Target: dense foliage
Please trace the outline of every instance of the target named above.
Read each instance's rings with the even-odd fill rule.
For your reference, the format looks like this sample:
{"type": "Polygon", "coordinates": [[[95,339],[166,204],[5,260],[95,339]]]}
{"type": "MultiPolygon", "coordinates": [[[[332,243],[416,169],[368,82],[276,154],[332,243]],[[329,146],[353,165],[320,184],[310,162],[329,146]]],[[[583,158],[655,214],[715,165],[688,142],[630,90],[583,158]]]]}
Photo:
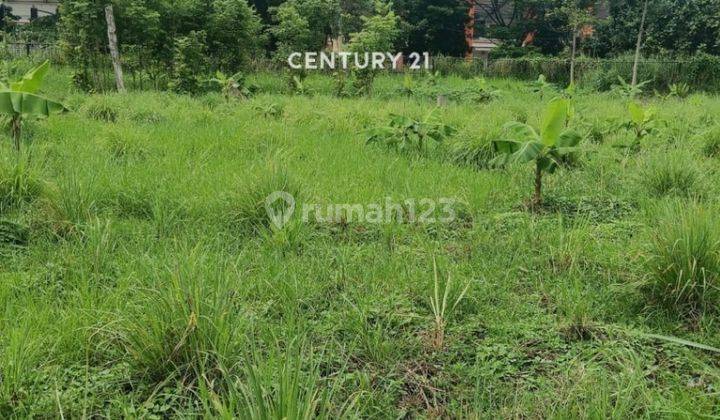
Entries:
{"type": "MultiPolygon", "coordinates": [[[[245,0],[188,1],[180,2],[133,0],[119,0],[113,2],[119,42],[126,59],[147,70],[172,68],[175,73],[183,70],[175,67],[188,65],[184,60],[176,60],[180,55],[177,51],[185,49],[189,38],[202,43],[203,59],[214,68],[234,70],[243,66],[262,45],[261,26],[260,19],[245,0]]],[[[98,55],[106,53],[107,37],[104,8],[109,2],[102,0],[77,0],[63,2],[60,9],[62,18],[60,28],[65,53],[86,78],[91,61],[98,55]]],[[[203,67],[206,63],[194,62],[192,67],[203,67]]]]}

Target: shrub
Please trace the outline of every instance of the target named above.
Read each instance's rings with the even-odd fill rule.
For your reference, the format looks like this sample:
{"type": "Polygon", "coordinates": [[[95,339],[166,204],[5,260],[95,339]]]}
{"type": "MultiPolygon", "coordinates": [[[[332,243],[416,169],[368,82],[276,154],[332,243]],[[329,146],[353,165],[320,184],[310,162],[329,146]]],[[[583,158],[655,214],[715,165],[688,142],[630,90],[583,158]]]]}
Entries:
{"type": "Polygon", "coordinates": [[[717,304],[720,270],[720,225],[716,216],[701,207],[678,206],[667,207],[654,232],[648,260],[651,276],[643,287],[643,291],[653,303],[657,303],[675,309],[695,311],[717,304]]]}

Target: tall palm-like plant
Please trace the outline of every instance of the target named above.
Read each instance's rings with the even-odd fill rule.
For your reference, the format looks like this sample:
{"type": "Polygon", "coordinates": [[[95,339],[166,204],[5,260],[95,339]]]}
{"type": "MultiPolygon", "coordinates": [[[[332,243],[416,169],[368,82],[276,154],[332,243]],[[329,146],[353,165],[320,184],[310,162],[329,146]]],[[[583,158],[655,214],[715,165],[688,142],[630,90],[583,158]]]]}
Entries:
{"type": "Polygon", "coordinates": [[[49,70],[49,60],[45,62],[26,73],[20,80],[6,83],[0,81],[0,114],[7,116],[10,120],[10,129],[15,149],[19,152],[22,129],[23,118],[32,118],[47,117],[52,113],[63,112],[67,110],[63,104],[43,97],[37,94],[44,79],[49,70]]]}
{"type": "Polygon", "coordinates": [[[511,139],[494,141],[493,146],[495,152],[498,156],[493,160],[493,164],[502,165],[514,162],[535,162],[535,189],[531,204],[532,208],[537,209],[542,205],[542,178],[544,173],[554,173],[557,168],[567,163],[578,150],[577,146],[581,140],[581,136],[571,130],[565,128],[571,105],[567,99],[556,98],[549,103],[539,131],[527,124],[516,122],[511,122],[505,125],[505,129],[511,139]]]}

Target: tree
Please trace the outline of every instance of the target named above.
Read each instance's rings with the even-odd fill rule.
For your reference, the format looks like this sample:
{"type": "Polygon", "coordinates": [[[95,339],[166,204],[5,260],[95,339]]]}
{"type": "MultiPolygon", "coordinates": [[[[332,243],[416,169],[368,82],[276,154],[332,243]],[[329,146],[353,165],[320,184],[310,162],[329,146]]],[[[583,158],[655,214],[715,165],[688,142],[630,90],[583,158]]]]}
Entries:
{"type": "MultiPolygon", "coordinates": [[[[164,71],[173,65],[176,54],[175,43],[167,40],[181,40],[201,31],[205,32],[203,39],[206,58],[211,67],[233,73],[242,69],[263,43],[260,18],[245,0],[113,0],[119,45],[125,59],[129,61],[140,61],[142,70],[160,69],[164,71]]],[[[107,54],[106,30],[104,7],[111,0],[66,0],[60,4],[60,32],[63,49],[70,61],[80,72],[80,78],[89,79],[94,74],[92,64],[95,56],[107,54]]]]}
{"type": "MultiPolygon", "coordinates": [[[[642,48],[646,53],[659,54],[670,52],[677,54],[692,54],[698,52],[720,55],[720,0],[653,0],[648,2],[643,34],[642,48]]],[[[637,45],[638,32],[644,11],[644,0],[608,0],[610,18],[598,24],[597,52],[601,55],[608,56],[634,51],[637,45]]]]}
{"type": "Polygon", "coordinates": [[[12,14],[12,7],[8,6],[4,4],[0,4],[0,31],[4,31],[8,29],[14,21],[18,19],[18,17],[12,14]]]}
{"type": "Polygon", "coordinates": [[[276,8],[273,8],[271,12],[277,25],[270,28],[270,32],[277,43],[276,57],[283,61],[293,52],[300,52],[312,50],[312,45],[310,25],[307,19],[301,15],[296,6],[292,2],[287,2],[276,8]]]}
{"type": "Polygon", "coordinates": [[[339,22],[338,35],[346,36],[350,34],[358,32],[362,30],[363,22],[362,17],[370,17],[375,11],[375,4],[374,0],[344,0],[340,2],[340,18],[339,22]]]}
{"type": "Polygon", "coordinates": [[[571,51],[570,84],[573,85],[575,81],[575,66],[578,38],[582,35],[582,31],[594,22],[594,11],[591,4],[586,0],[564,0],[562,5],[558,11],[564,18],[567,23],[567,27],[571,35],[571,51]]]}
{"type": "Polygon", "coordinates": [[[274,37],[278,47],[276,55],[283,59],[291,52],[319,51],[325,47],[328,37],[335,35],[339,18],[339,0],[289,0],[279,6],[269,9],[277,26],[270,27],[270,32],[274,37]]]}
{"type": "Polygon", "coordinates": [[[208,52],[209,56],[215,58],[217,69],[236,70],[245,67],[253,52],[261,46],[264,40],[259,37],[261,30],[261,20],[248,5],[245,0],[214,0],[213,7],[208,16],[207,34],[208,52]]]}
{"type": "MultiPolygon", "coordinates": [[[[363,17],[363,28],[360,32],[352,34],[349,50],[361,54],[376,52],[386,52],[391,51],[400,33],[398,26],[398,18],[389,6],[378,2],[376,6],[378,9],[373,17],[363,17]]],[[[355,69],[356,80],[355,84],[359,93],[371,94],[375,76],[378,70],[373,69],[369,66],[363,69],[355,69]]]]}
{"type": "Polygon", "coordinates": [[[406,52],[428,52],[432,54],[443,54],[457,56],[464,56],[467,51],[467,45],[465,37],[465,31],[469,18],[468,13],[469,5],[467,0],[396,0],[392,8],[401,20],[402,38],[404,42],[402,48],[406,52]]]}
{"type": "Polygon", "coordinates": [[[562,0],[474,0],[476,7],[479,12],[477,22],[479,33],[492,38],[499,38],[514,47],[523,47],[521,51],[532,51],[531,46],[537,47],[543,54],[556,54],[562,51],[565,45],[564,40],[567,29],[566,17],[557,11],[562,4],[562,0]]]}

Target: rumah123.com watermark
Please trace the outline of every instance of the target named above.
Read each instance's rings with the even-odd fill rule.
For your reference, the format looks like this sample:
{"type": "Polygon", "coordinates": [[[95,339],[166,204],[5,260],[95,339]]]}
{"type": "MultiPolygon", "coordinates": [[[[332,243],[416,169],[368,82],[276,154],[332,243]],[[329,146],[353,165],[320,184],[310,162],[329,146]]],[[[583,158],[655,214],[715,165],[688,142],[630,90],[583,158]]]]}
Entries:
{"type": "Polygon", "coordinates": [[[407,63],[405,62],[403,53],[377,52],[366,52],[362,53],[354,52],[294,52],[289,55],[287,61],[290,68],[296,70],[343,70],[364,69],[381,70],[386,69],[399,70],[403,65],[412,70],[430,69],[430,53],[412,53],[407,56],[407,63]]]}
{"type": "Polygon", "coordinates": [[[272,224],[280,230],[292,219],[295,214],[299,214],[303,223],[313,222],[322,223],[352,223],[385,224],[397,223],[415,224],[450,223],[456,219],[455,205],[458,200],[451,198],[427,199],[406,199],[400,202],[388,197],[383,202],[364,204],[331,203],[327,204],[305,203],[297,203],[293,195],[284,191],[277,191],[268,195],[265,201],[265,208],[272,224]]]}

